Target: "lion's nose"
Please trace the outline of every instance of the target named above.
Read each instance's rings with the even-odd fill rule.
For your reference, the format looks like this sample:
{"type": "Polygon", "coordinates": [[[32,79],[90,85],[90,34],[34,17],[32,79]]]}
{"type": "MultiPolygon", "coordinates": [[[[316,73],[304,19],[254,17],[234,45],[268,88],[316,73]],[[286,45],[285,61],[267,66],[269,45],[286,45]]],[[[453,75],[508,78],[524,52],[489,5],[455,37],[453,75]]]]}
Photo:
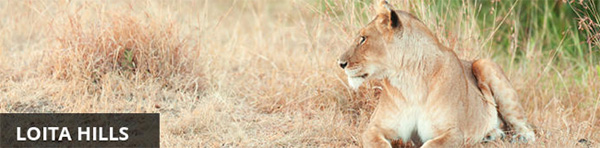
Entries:
{"type": "Polygon", "coordinates": [[[347,66],[348,62],[344,62],[340,61],[339,64],[342,69],[343,69],[347,66]]]}

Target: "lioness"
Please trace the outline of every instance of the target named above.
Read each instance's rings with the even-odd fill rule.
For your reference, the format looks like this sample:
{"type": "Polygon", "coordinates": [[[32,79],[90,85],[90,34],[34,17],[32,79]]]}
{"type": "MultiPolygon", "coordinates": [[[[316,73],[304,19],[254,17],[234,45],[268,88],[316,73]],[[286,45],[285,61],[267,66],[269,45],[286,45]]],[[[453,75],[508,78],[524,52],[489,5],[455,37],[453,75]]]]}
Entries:
{"type": "Polygon", "coordinates": [[[378,79],[382,81],[383,91],[368,127],[363,135],[363,144],[367,147],[391,147],[390,141],[399,139],[404,143],[411,141],[417,146],[430,147],[456,147],[467,146],[484,141],[489,141],[504,136],[504,132],[499,128],[502,120],[515,131],[513,138],[522,142],[535,141],[534,133],[527,124],[521,106],[517,101],[517,94],[499,66],[490,60],[465,61],[458,58],[452,50],[440,44],[438,40],[422,22],[412,15],[403,11],[395,10],[385,0],[377,3],[377,16],[366,26],[359,31],[359,36],[349,50],[340,57],[338,62],[348,76],[349,85],[356,89],[366,80],[373,79],[378,79]]]}

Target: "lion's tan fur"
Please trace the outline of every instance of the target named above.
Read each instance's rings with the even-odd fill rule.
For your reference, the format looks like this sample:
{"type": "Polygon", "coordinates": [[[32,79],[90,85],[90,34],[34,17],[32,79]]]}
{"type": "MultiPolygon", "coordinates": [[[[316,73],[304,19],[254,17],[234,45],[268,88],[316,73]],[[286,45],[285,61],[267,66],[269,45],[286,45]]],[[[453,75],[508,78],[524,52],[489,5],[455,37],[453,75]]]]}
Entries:
{"type": "Polygon", "coordinates": [[[441,45],[436,38],[423,23],[407,12],[395,10],[385,1],[381,1],[378,5],[376,18],[366,26],[359,31],[359,38],[353,46],[340,57],[340,65],[345,69],[350,85],[355,88],[359,87],[364,80],[373,79],[382,79],[383,92],[379,103],[363,136],[363,144],[367,147],[390,147],[390,141],[400,139],[405,143],[412,141],[416,146],[431,147],[452,147],[469,145],[486,140],[491,140],[504,135],[499,126],[503,120],[516,131],[515,138],[525,141],[535,141],[534,133],[527,125],[521,106],[517,101],[517,94],[499,66],[488,60],[463,61],[458,58],[453,51],[441,45]]]}

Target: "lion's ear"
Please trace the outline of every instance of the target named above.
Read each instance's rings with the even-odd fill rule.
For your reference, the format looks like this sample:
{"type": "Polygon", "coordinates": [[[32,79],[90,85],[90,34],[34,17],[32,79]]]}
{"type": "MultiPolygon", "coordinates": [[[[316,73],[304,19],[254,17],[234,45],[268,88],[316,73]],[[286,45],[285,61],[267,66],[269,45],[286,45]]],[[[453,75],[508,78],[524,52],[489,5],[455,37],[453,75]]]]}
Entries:
{"type": "Polygon", "coordinates": [[[376,10],[377,12],[377,20],[381,28],[379,29],[384,29],[381,31],[392,31],[397,28],[401,26],[402,24],[399,18],[397,13],[394,10],[393,6],[389,4],[386,0],[382,0],[378,2],[376,10]]]}

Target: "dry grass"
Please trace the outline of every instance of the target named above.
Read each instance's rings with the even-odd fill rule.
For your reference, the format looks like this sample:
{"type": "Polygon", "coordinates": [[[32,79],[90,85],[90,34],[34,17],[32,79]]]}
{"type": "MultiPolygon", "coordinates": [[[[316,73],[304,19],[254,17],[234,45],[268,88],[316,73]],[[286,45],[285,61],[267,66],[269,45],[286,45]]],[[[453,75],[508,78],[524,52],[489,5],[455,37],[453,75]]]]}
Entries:
{"type": "MultiPolygon", "coordinates": [[[[343,52],[358,29],[370,20],[360,16],[372,13],[369,7],[360,7],[351,2],[336,1],[328,5],[319,5],[319,2],[295,0],[286,1],[266,0],[214,1],[209,0],[189,1],[136,1],[0,1],[0,92],[0,112],[148,112],[161,113],[161,145],[165,147],[230,147],[349,147],[360,146],[360,136],[377,101],[377,91],[375,82],[357,92],[350,90],[345,81],[345,76],[335,63],[338,56],[343,52]],[[322,8],[340,11],[333,15],[322,8]]],[[[504,67],[520,95],[530,121],[536,126],[538,141],[532,145],[519,145],[501,141],[486,144],[481,146],[512,147],[516,146],[565,147],[586,146],[578,143],[578,139],[586,139],[595,147],[600,142],[598,112],[600,77],[598,63],[592,63],[584,73],[573,71],[573,67],[552,57],[563,55],[547,52],[536,46],[521,47],[527,54],[525,59],[515,63],[513,55],[494,57],[490,40],[494,35],[479,34],[481,28],[473,18],[475,11],[468,6],[442,16],[432,11],[426,1],[394,2],[399,8],[413,11],[438,34],[443,42],[454,49],[464,58],[493,58],[504,67]]]]}

